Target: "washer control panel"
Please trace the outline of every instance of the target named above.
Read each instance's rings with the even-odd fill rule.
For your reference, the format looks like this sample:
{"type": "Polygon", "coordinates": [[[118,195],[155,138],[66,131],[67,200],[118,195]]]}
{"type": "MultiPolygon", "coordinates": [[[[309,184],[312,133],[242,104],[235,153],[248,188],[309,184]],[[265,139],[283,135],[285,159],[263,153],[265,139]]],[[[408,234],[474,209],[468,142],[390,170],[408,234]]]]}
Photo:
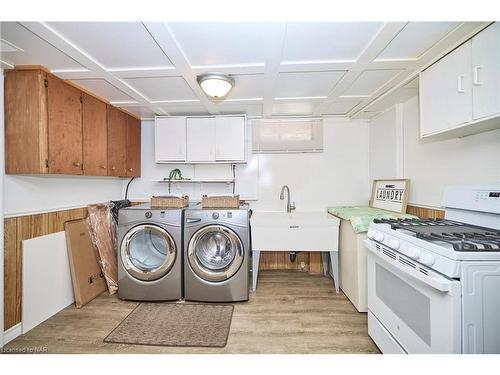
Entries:
{"type": "Polygon", "coordinates": [[[248,210],[223,210],[225,209],[211,210],[206,209],[204,210],[194,210],[185,210],[185,219],[186,223],[197,223],[201,221],[208,222],[217,220],[217,221],[235,224],[244,225],[248,225],[249,218],[248,217],[248,210]]]}

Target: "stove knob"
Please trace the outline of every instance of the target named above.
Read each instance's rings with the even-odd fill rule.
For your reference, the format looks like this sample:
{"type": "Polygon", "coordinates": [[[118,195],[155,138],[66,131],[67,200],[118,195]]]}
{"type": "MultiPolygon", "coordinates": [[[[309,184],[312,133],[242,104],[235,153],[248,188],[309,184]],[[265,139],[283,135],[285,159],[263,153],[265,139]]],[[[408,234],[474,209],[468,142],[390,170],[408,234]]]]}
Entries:
{"type": "Polygon", "coordinates": [[[397,250],[400,246],[400,244],[398,240],[396,239],[392,239],[394,240],[390,240],[388,246],[392,248],[393,249],[397,250]]]}
{"type": "Polygon", "coordinates": [[[418,260],[420,256],[420,250],[418,248],[412,247],[408,249],[408,251],[407,255],[411,258],[415,260],[418,260]]]}
{"type": "Polygon", "coordinates": [[[367,237],[370,239],[374,239],[375,235],[375,231],[371,230],[369,230],[367,234],[367,237]]]}
{"type": "Polygon", "coordinates": [[[384,234],[380,232],[375,232],[374,237],[375,241],[380,242],[382,242],[384,239],[384,234]]]}
{"type": "Polygon", "coordinates": [[[426,253],[420,255],[419,263],[420,262],[427,266],[431,266],[434,264],[435,260],[434,256],[430,254],[424,254],[426,253]]]}

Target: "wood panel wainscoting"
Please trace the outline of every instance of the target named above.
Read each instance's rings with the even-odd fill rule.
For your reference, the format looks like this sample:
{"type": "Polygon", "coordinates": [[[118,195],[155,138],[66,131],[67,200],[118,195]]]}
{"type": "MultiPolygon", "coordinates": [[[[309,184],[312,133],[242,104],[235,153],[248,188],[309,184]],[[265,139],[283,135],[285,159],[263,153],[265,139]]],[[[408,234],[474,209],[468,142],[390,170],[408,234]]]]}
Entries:
{"type": "Polygon", "coordinates": [[[412,214],[419,217],[420,218],[430,218],[434,219],[439,218],[441,219],[444,218],[445,212],[445,210],[426,207],[412,206],[408,205],[407,208],[406,213],[411,214],[412,214]]]}
{"type": "Polygon", "coordinates": [[[64,223],[67,221],[81,219],[87,217],[87,207],[78,208],[37,214],[5,218],[4,221],[4,329],[6,330],[21,322],[22,280],[22,241],[33,238],[59,232],[64,230],[64,223]]]}

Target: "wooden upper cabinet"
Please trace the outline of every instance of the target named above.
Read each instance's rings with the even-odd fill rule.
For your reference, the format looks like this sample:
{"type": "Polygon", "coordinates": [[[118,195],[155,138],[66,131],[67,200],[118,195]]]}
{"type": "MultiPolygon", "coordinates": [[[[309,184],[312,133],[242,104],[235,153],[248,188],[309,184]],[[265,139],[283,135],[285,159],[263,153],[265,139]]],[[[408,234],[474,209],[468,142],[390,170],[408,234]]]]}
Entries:
{"type": "Polygon", "coordinates": [[[82,117],[83,139],[83,171],[85,175],[104,176],[108,175],[107,168],[107,104],[90,95],[82,93],[82,117]]]}
{"type": "Polygon", "coordinates": [[[81,101],[81,91],[58,78],[52,75],[48,75],[48,136],[49,172],[56,174],[82,174],[83,155],[82,154],[82,124],[81,101]]]}
{"type": "Polygon", "coordinates": [[[47,91],[45,85],[48,74],[40,70],[7,70],[5,74],[4,84],[5,90],[5,169],[7,174],[49,173],[46,165],[48,157],[47,118],[47,91]]]}
{"type": "Polygon", "coordinates": [[[126,175],[130,177],[139,177],[141,174],[141,121],[129,115],[126,115],[127,119],[127,136],[126,159],[126,175]]]}
{"type": "Polygon", "coordinates": [[[123,112],[112,106],[108,106],[108,124],[107,128],[108,142],[107,150],[108,160],[108,176],[127,176],[126,169],[126,157],[127,135],[127,115],[123,112]]]}
{"type": "Polygon", "coordinates": [[[59,174],[105,176],[140,176],[141,142],[141,127],[140,120],[110,105],[84,90],[53,75],[42,67],[36,67],[28,67],[5,71],[5,171],[9,174],[59,174]]]}

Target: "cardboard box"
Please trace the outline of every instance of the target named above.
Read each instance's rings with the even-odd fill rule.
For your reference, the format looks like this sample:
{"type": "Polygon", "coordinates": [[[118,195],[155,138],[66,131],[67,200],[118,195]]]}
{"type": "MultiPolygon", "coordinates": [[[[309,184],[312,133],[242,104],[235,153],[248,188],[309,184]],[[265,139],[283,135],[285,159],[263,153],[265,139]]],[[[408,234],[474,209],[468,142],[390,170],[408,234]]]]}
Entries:
{"type": "Polygon", "coordinates": [[[74,220],[65,223],[65,228],[68,254],[76,307],[80,308],[107,290],[107,286],[102,272],[97,260],[96,252],[93,247],[87,226],[85,220],[74,220]]]}

